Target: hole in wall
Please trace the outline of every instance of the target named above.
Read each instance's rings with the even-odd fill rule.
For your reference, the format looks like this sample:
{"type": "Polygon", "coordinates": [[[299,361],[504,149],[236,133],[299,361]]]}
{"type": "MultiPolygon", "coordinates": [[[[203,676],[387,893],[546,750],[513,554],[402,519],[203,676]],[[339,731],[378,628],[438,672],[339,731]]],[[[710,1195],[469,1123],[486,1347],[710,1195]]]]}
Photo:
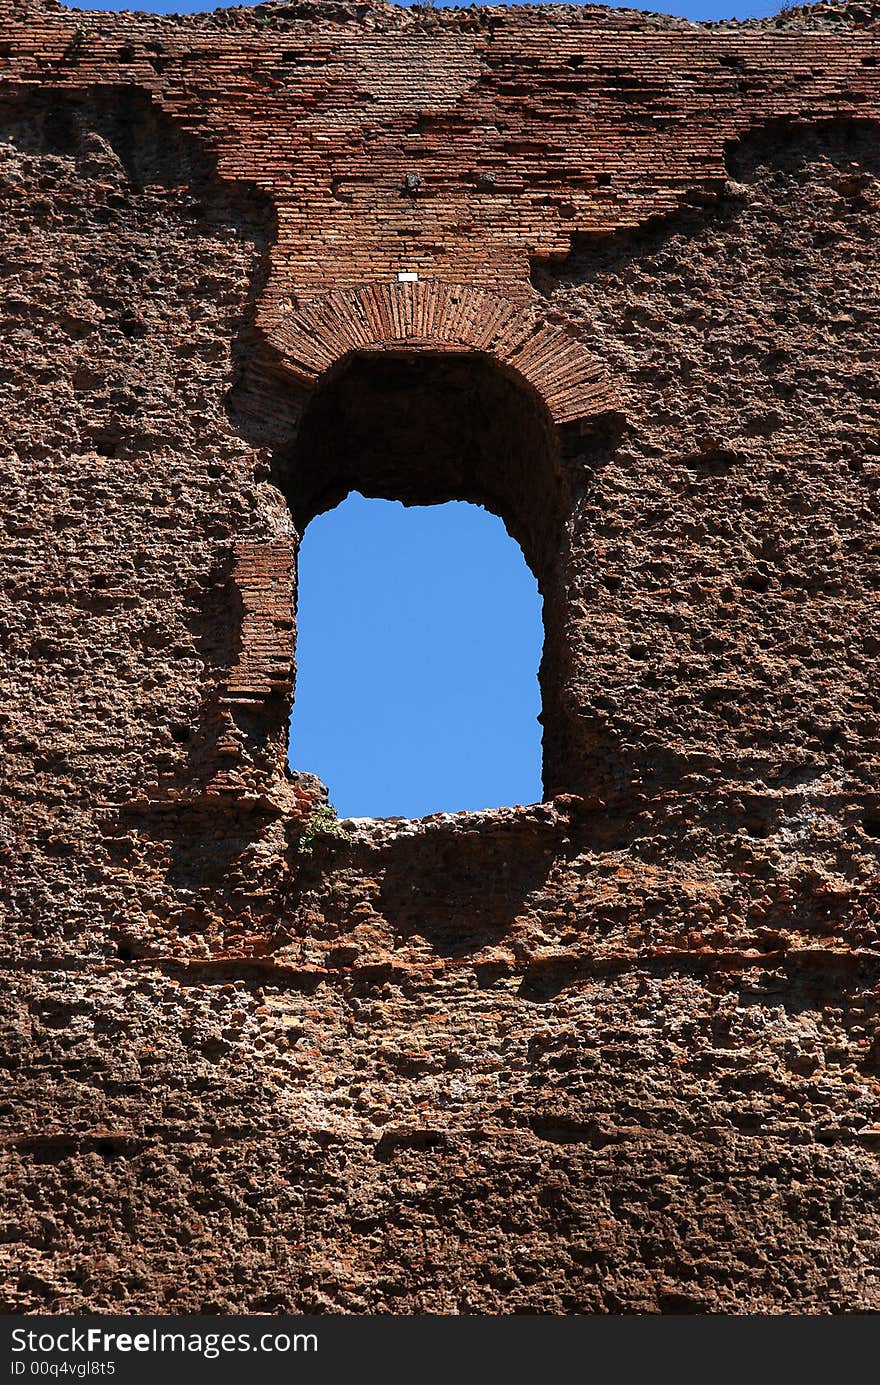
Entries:
{"type": "Polygon", "coordinates": [[[339,507],[316,518],[305,533],[299,556],[297,631],[298,673],[290,741],[292,764],[331,786],[333,804],[343,817],[419,817],[438,811],[479,810],[505,804],[532,802],[541,798],[540,698],[537,675],[542,643],[541,602],[534,577],[498,517],[465,502],[409,507],[352,493],[339,507]]]}
{"type": "MultiPolygon", "coordinates": [[[[531,588],[530,608],[534,613],[538,591],[543,599],[544,639],[539,676],[544,791],[553,794],[566,790],[572,735],[567,728],[561,688],[571,663],[564,613],[564,483],[556,431],[541,399],[526,383],[477,353],[386,352],[352,353],[324,378],[310,401],[291,452],[276,461],[275,479],[287,496],[297,531],[303,536],[303,577],[308,583],[308,527],[355,492],[354,506],[378,500],[434,509],[459,501],[452,513],[471,511],[467,524],[484,526],[484,558],[507,535],[518,543],[522,558],[511,544],[522,594],[531,588]]],[[[517,773],[512,759],[506,789],[500,777],[483,791],[454,789],[452,798],[358,806],[360,815],[414,815],[420,812],[491,807],[540,798],[536,774],[517,773]]],[[[434,530],[433,584],[462,600],[467,584],[467,566],[456,538],[440,539],[438,515],[421,521],[434,530]]],[[[486,591],[471,590],[473,616],[479,611],[489,649],[506,622],[531,619],[523,610],[512,610],[500,593],[493,608],[486,591]]],[[[344,720],[346,696],[354,713],[360,690],[360,671],[347,662],[339,669],[348,686],[333,716],[344,720]]],[[[308,688],[308,608],[302,607],[304,626],[297,651],[300,691],[308,688]]],[[[290,761],[295,772],[313,771],[325,778],[320,765],[304,763],[297,742],[299,723],[295,706],[290,761]]],[[[460,757],[466,758],[465,729],[424,725],[424,750],[435,733],[450,731],[460,757]]],[[[352,603],[364,601],[356,559],[346,563],[352,603]]],[[[521,735],[527,746],[537,712],[522,703],[521,735]]],[[[355,814],[327,773],[330,798],[341,812],[355,814]]],[[[471,677],[472,713],[494,695],[477,688],[471,677]]],[[[429,642],[422,645],[422,664],[434,658],[429,642]]],[[[394,679],[387,679],[387,698],[399,695],[394,679]]],[[[304,584],[302,601],[312,600],[304,584]]]]}

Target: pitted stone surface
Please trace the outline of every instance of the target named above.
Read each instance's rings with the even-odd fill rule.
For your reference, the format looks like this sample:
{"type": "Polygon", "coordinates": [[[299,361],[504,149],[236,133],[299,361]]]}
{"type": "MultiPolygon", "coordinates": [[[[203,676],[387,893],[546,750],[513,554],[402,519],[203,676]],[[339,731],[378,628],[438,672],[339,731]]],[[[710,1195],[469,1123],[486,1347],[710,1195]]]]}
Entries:
{"type": "Polygon", "coordinates": [[[878,700],[880,313],[877,7],[824,4],[761,23],[708,25],[591,7],[441,12],[303,2],[179,19],[91,13],[0,1],[0,388],[3,797],[1,855],[3,1303],[18,1311],[518,1313],[877,1311],[880,1126],[880,710],[878,700]],[[474,499],[500,512],[542,582],[547,632],[542,677],[547,803],[408,821],[357,820],[299,850],[322,786],[286,770],[298,529],[353,486],[411,501],[474,499]],[[497,348],[490,313],[536,328],[529,372],[497,348]],[[389,316],[362,338],[377,293],[389,316]]]}

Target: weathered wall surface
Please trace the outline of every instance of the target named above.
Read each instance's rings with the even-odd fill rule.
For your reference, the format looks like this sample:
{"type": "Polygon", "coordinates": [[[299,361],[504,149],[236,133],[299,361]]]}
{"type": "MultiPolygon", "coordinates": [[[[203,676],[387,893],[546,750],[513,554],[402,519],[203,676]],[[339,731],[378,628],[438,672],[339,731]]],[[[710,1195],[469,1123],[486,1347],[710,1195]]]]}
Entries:
{"type": "Polygon", "coordinates": [[[169,21],[0,5],[0,435],[3,525],[2,1125],[4,1306],[14,1310],[457,1312],[855,1311],[878,1310],[880,801],[877,692],[880,438],[878,11],[868,6],[815,7],[760,24],[709,26],[593,8],[433,13],[303,3],[169,21]],[[351,486],[412,500],[477,499],[501,512],[542,582],[546,804],[408,823],[368,823],[299,851],[314,789],[286,773],[297,530],[351,486]]]}

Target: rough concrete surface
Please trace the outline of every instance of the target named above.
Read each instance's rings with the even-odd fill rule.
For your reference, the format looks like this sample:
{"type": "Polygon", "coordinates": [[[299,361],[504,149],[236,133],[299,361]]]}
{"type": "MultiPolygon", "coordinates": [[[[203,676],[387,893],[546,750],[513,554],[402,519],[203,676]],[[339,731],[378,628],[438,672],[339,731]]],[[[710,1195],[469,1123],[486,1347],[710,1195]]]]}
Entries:
{"type": "Polygon", "coordinates": [[[54,4],[0,0],[0,389],[3,796],[0,854],[2,1305],[6,1311],[269,1313],[848,1313],[880,1310],[880,889],[880,748],[876,670],[880,581],[879,8],[822,4],[759,23],[709,25],[599,8],[431,11],[305,0],[180,19],[73,12],[54,4]],[[415,504],[467,498],[499,512],[540,580],[546,629],[542,682],[546,802],[408,822],[357,820],[340,836],[313,834],[323,787],[285,767],[293,687],[296,548],[305,524],[353,488],[415,504]]]}

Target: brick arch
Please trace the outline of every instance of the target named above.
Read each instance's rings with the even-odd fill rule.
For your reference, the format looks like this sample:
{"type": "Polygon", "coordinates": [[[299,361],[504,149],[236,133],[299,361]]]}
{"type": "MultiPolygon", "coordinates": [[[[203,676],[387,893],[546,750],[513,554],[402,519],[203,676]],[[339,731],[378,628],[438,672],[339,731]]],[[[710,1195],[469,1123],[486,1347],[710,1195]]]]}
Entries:
{"type": "Polygon", "coordinates": [[[373,284],[324,294],[269,324],[266,332],[286,371],[311,385],[340,360],[352,353],[400,349],[481,353],[532,387],[545,403],[555,424],[585,419],[619,407],[616,391],[601,364],[565,329],[548,323],[501,297],[477,288],[431,281],[373,284]]]}

